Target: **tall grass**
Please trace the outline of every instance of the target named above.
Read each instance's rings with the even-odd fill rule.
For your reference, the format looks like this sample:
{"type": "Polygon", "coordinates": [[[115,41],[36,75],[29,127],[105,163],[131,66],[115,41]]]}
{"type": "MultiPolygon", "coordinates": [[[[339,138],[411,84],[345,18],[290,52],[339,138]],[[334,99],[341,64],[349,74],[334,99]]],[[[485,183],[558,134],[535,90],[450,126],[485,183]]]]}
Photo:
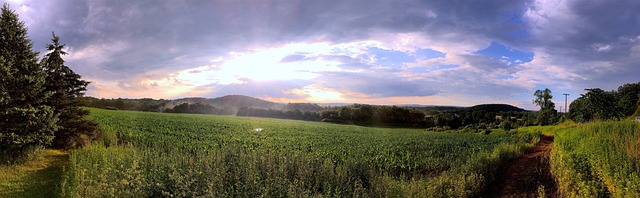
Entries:
{"type": "Polygon", "coordinates": [[[560,193],[568,197],[640,197],[640,126],[637,122],[629,121],[608,121],[587,124],[561,129],[556,131],[555,145],[551,155],[552,169],[557,179],[560,193]]]}

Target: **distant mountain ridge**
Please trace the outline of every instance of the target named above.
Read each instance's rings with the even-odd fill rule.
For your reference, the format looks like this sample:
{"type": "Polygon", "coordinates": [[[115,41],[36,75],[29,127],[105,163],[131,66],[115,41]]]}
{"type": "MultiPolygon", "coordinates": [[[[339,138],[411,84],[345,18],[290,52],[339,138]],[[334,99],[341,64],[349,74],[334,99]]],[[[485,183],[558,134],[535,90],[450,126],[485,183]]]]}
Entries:
{"type": "Polygon", "coordinates": [[[506,104],[480,104],[482,105],[477,105],[470,107],[465,108],[474,111],[483,110],[489,112],[528,112],[527,110],[510,105],[506,104]]]}
{"type": "MultiPolygon", "coordinates": [[[[257,109],[265,109],[282,110],[286,111],[298,109],[302,111],[321,111],[325,110],[331,106],[349,106],[354,105],[349,103],[281,103],[273,102],[253,97],[242,95],[226,95],[220,97],[212,98],[192,97],[169,100],[162,99],[158,100],[148,98],[136,99],[100,99],[92,97],[84,97],[84,101],[87,106],[100,108],[111,107],[118,109],[129,110],[150,111],[154,111],[158,112],[184,103],[193,104],[197,103],[210,105],[221,109],[225,109],[234,112],[243,107],[247,107],[257,109]]],[[[483,110],[489,112],[495,112],[510,111],[523,112],[527,110],[506,104],[483,104],[470,107],[448,106],[425,105],[413,104],[400,104],[396,105],[386,105],[389,106],[395,106],[409,108],[413,108],[424,112],[431,111],[438,111],[477,110],[483,110]]]]}
{"type": "Polygon", "coordinates": [[[274,109],[282,109],[286,107],[286,104],[272,102],[248,96],[240,95],[227,95],[222,97],[212,98],[196,98],[198,97],[190,98],[185,98],[172,100],[173,103],[181,104],[182,103],[198,103],[207,104],[221,108],[222,107],[229,107],[237,110],[238,109],[243,106],[255,108],[274,109]]]}

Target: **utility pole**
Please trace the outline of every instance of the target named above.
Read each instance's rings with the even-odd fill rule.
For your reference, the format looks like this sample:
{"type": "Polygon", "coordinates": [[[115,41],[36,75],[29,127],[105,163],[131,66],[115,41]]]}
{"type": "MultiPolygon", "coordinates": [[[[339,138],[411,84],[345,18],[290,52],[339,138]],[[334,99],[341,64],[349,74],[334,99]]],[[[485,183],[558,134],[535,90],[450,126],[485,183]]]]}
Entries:
{"type": "Polygon", "coordinates": [[[565,115],[567,112],[568,107],[567,104],[567,96],[571,94],[565,93],[562,94],[565,96],[565,115]]]}

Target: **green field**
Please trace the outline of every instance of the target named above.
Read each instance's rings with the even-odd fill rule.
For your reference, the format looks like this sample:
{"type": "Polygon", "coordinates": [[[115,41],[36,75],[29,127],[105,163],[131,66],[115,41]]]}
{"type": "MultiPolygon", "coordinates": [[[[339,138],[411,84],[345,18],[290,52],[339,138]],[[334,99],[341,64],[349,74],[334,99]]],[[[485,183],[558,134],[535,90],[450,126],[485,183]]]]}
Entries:
{"type": "Polygon", "coordinates": [[[222,116],[151,113],[92,109],[91,119],[97,120],[106,133],[101,144],[94,144],[88,148],[72,152],[62,183],[62,192],[65,197],[94,197],[113,196],[117,197],[172,196],[191,197],[208,196],[219,197],[238,196],[242,197],[327,196],[348,196],[377,197],[400,196],[426,197],[441,196],[471,196],[480,195],[494,179],[499,163],[519,155],[536,141],[535,135],[491,135],[429,132],[419,129],[402,129],[376,128],[300,121],[222,116]],[[122,140],[115,146],[115,134],[122,140]]]}
{"type": "Polygon", "coordinates": [[[52,197],[467,197],[490,196],[495,187],[496,176],[510,159],[519,156],[536,142],[541,133],[556,136],[550,158],[551,170],[558,184],[558,195],[566,197],[638,197],[640,193],[640,124],[632,121],[613,121],[579,124],[568,122],[552,126],[522,128],[508,133],[496,131],[489,135],[451,132],[430,132],[419,129],[379,128],[274,119],[117,111],[91,109],[91,118],[100,122],[104,135],[85,148],[70,151],[68,161],[65,152],[47,150],[25,164],[0,167],[0,197],[40,197],[44,195],[52,197]]]}

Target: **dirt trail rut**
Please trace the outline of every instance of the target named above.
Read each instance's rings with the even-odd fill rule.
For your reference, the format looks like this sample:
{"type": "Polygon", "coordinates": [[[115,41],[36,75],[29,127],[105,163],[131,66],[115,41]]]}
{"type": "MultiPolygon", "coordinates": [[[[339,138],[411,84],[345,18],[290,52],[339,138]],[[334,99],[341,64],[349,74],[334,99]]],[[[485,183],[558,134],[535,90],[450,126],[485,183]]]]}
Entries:
{"type": "Polygon", "coordinates": [[[557,186],[553,176],[550,171],[549,156],[551,150],[553,146],[554,137],[542,135],[540,140],[534,148],[509,164],[503,169],[501,174],[498,178],[498,182],[492,197],[538,197],[543,195],[545,197],[557,197],[557,186]]]}

